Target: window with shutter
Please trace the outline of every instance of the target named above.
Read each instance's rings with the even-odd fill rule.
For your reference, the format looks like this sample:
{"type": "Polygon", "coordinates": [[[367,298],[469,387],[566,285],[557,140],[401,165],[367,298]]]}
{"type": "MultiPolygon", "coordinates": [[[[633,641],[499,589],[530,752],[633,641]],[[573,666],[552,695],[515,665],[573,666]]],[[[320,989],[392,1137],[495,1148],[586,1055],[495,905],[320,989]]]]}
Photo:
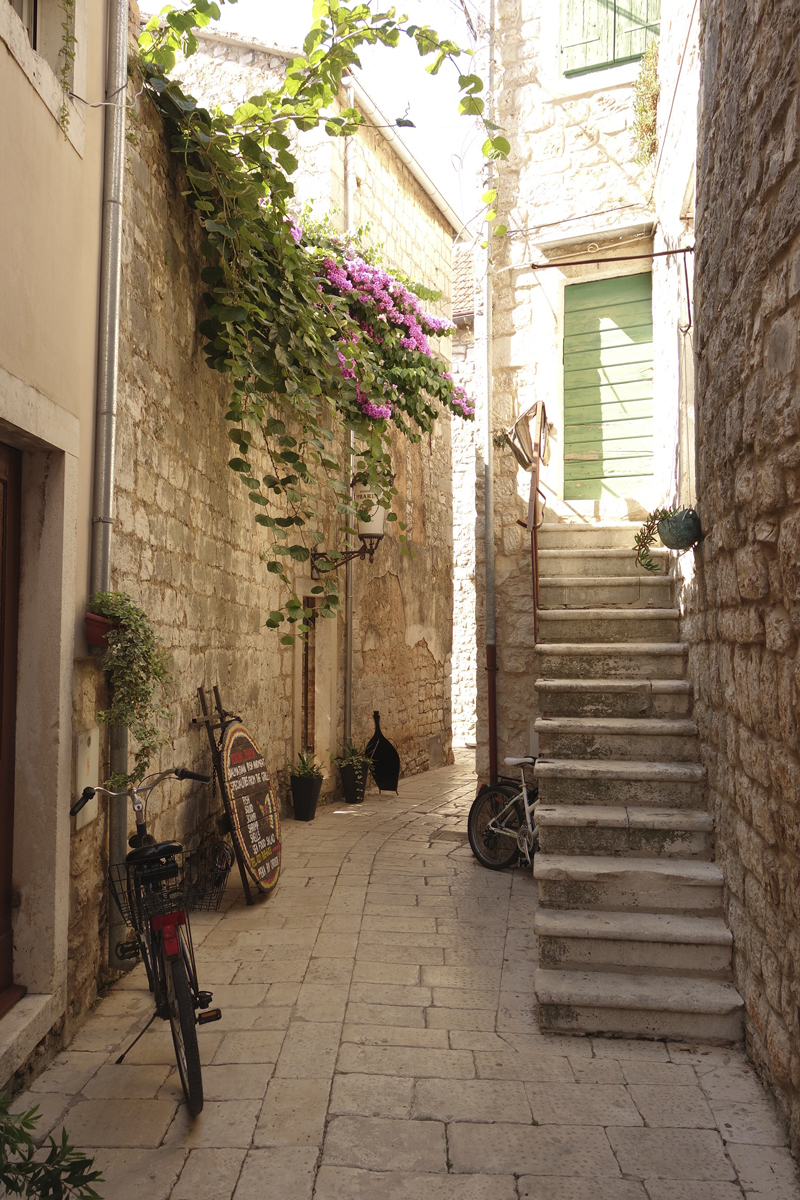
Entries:
{"type": "Polygon", "coordinates": [[[658,38],[660,30],[660,0],[562,0],[561,70],[566,77],[633,61],[641,57],[649,44],[658,38]]]}

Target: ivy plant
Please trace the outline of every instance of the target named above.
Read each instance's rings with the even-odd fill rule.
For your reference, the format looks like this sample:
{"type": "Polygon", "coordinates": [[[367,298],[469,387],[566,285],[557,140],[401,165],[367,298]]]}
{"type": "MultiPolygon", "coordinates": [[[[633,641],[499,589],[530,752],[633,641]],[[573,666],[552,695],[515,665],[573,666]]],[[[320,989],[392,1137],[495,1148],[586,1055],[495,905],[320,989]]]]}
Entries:
{"type": "Polygon", "coordinates": [[[154,753],[167,741],[158,729],[157,721],[170,715],[164,708],[160,698],[169,675],[166,650],[142,609],[126,593],[110,592],[96,592],[89,601],[89,611],[107,617],[111,623],[103,666],[110,674],[112,701],[109,708],[97,714],[98,721],[105,724],[121,724],[128,728],[138,743],[133,771],[128,774],[114,773],[106,782],[110,788],[127,788],[143,780],[154,753]]]}
{"type": "Polygon", "coordinates": [[[94,1161],[71,1146],[66,1129],[62,1129],[60,1141],[56,1142],[51,1135],[48,1139],[48,1146],[38,1152],[32,1134],[40,1115],[38,1106],[24,1113],[11,1113],[11,1097],[0,1092],[0,1185],[3,1189],[2,1195],[49,1198],[53,1200],[102,1200],[92,1185],[103,1181],[101,1172],[92,1169],[94,1161]]]}
{"type": "MultiPolygon", "coordinates": [[[[374,13],[366,3],[346,7],[337,0],[314,0],[312,27],[299,56],[289,63],[283,84],[250,99],[231,114],[203,109],[170,74],[179,56],[196,51],[195,30],[220,16],[215,0],[196,0],[180,8],[170,5],[149,22],[139,41],[143,86],[162,115],[172,149],[185,167],[188,202],[202,223],[206,317],[200,326],[209,366],[229,377],[232,398],[225,417],[235,452],[230,461],[257,510],[255,519],[273,538],[262,556],[268,570],[291,591],[293,563],[308,564],[313,548],[328,540],[327,562],[333,567],[342,550],[330,546],[330,537],[348,538],[358,513],[350,491],[354,475],[368,485],[393,521],[392,428],[414,440],[431,431],[443,407],[468,420],[475,410],[428,340],[452,333],[452,325],[423,311],[420,301],[434,295],[386,271],[355,237],[336,236],[328,226],[300,224],[294,206],[292,136],[322,125],[331,137],[353,135],[365,119],[357,109],[338,105],[343,77],[359,65],[358,50],[365,45],[397,46],[401,36],[412,38],[433,75],[448,61],[458,70],[462,114],[483,118],[482,79],[460,67],[464,51],[430,27],[410,24],[392,9],[374,13]],[[340,528],[324,530],[331,497],[340,528]],[[355,436],[356,461],[350,462],[345,435],[355,436]]],[[[295,593],[266,622],[275,629],[287,622],[304,636],[311,615],[295,593]]],[[[327,570],[315,588],[320,615],[332,616],[340,607],[335,570],[327,570]]],[[[488,120],[484,152],[493,159],[507,156],[509,144],[488,120]]],[[[293,632],[280,639],[290,645],[293,632]]]]}

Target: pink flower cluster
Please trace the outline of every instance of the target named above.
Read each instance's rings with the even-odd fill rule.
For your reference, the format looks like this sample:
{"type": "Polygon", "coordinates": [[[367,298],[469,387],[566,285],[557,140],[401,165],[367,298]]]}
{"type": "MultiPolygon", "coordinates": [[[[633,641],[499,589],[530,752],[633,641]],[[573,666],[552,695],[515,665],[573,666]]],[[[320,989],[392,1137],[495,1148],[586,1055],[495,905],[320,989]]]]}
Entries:
{"type": "Polygon", "coordinates": [[[401,283],[381,268],[367,262],[359,256],[351,256],[340,265],[330,259],[323,260],[323,267],[329,283],[341,294],[356,292],[356,298],[363,304],[377,309],[379,317],[394,325],[404,328],[406,333],[399,342],[405,349],[418,351],[428,357],[433,357],[426,335],[435,336],[454,327],[450,321],[430,315],[422,310],[416,297],[401,283]]]}
{"type": "MultiPolygon", "coordinates": [[[[376,314],[371,321],[364,318],[359,319],[361,330],[374,342],[381,344],[384,340],[376,330],[379,320],[401,333],[398,342],[403,349],[417,352],[428,358],[434,358],[428,339],[454,329],[452,322],[429,314],[421,308],[418,298],[399,281],[380,268],[351,253],[340,265],[329,257],[323,260],[322,266],[327,283],[340,294],[356,301],[376,314]]],[[[357,401],[364,414],[373,419],[387,419],[392,416],[393,407],[391,397],[384,394],[377,403],[366,394],[357,381],[356,386],[357,401]]],[[[475,411],[464,389],[455,385],[451,375],[445,373],[443,377],[451,385],[446,401],[452,409],[471,418],[475,411]]],[[[344,379],[356,379],[354,362],[343,349],[337,354],[344,379]]],[[[393,400],[397,400],[397,385],[392,384],[393,400]]]]}

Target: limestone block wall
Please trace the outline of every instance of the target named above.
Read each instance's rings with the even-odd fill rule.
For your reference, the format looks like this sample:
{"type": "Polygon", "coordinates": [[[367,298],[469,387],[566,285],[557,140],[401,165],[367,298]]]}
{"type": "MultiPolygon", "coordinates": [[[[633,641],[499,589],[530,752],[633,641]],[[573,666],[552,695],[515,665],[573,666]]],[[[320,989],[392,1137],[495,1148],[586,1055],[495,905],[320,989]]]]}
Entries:
{"type": "Polygon", "coordinates": [[[727,915],[734,934],[735,979],[746,1002],[748,1049],[790,1118],[795,1148],[800,1140],[800,849],[798,723],[800,608],[800,291],[800,114],[796,3],[784,0],[768,5],[718,0],[705,7],[701,33],[702,87],[699,124],[697,218],[698,497],[706,537],[698,553],[696,574],[688,595],[687,633],[703,750],[717,830],[717,855],[725,873],[727,915]]]}
{"type": "MultiPolygon", "coordinates": [[[[119,421],[112,587],[129,593],[151,617],[169,652],[174,682],[163,727],[168,743],[152,766],[188,765],[211,772],[206,734],[190,724],[197,711],[196,688],[219,683],[226,707],[241,714],[260,742],[272,777],[285,785],[285,767],[300,747],[301,647],[282,647],[263,621],[285,598],[259,558],[265,539],[243,486],[226,465],[231,453],[224,420],[228,391],[223,377],[207,369],[197,326],[203,315],[199,228],[186,206],[180,164],[167,147],[159,115],[141,97],[137,101],[126,175],[119,421]]],[[[354,736],[363,740],[372,733],[372,709],[381,711],[385,731],[397,745],[404,773],[422,770],[451,756],[452,512],[450,421],[445,416],[431,437],[413,446],[394,438],[400,518],[408,523],[414,557],[403,557],[392,529],[377,552],[374,566],[356,562],[354,736]]],[[[72,838],[70,917],[70,1013],[75,1020],[92,1000],[103,973],[107,920],[105,807],[99,817],[72,838]]],[[[444,293],[439,311],[448,313],[451,229],[400,163],[381,197],[408,188],[406,198],[372,208],[377,240],[397,228],[392,263],[444,293]]],[[[320,622],[316,640],[318,757],[328,774],[324,791],[331,797],[337,781],[327,756],[342,744],[344,619],[320,622]]],[[[154,797],[147,815],[154,834],[193,845],[214,826],[222,804],[214,786],[173,784],[154,797]]],[[[73,710],[76,731],[89,728],[106,701],[104,675],[89,658],[76,668],[73,710]]],[[[376,139],[361,195],[393,167],[376,139]]],[[[323,146],[328,194],[336,187],[334,162],[342,147],[323,146]]],[[[322,522],[327,543],[340,519],[331,509],[322,522]]],[[[306,595],[313,584],[298,573],[296,589],[306,595]]],[[[108,774],[105,749],[100,776],[108,774]]]]}

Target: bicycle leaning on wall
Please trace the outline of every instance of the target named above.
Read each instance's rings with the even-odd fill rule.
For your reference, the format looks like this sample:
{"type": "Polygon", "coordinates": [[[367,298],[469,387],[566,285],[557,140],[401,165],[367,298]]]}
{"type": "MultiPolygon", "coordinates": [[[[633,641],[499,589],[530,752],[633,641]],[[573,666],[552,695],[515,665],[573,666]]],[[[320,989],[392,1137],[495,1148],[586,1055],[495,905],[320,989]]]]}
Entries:
{"type": "Polygon", "coordinates": [[[538,829],[535,823],[535,809],[538,796],[538,784],[527,785],[524,768],[534,768],[536,761],[535,756],[505,757],[505,765],[520,767],[521,786],[507,778],[501,778],[496,785],[482,787],[472,805],[468,818],[468,835],[471,848],[478,861],[489,869],[500,870],[517,860],[529,866],[538,847],[538,829]]]}
{"type": "Polygon", "coordinates": [[[211,777],[183,768],[173,768],[147,777],[136,787],[125,790],[87,787],[69,812],[74,816],[95,794],[130,798],[134,811],[137,832],[128,840],[131,850],[124,863],[110,865],[108,875],[109,889],[126,923],[131,927],[134,937],[116,947],[120,959],[142,958],[156,1011],[140,1034],[116,1062],[120,1063],[156,1017],[169,1020],[180,1078],[189,1112],[196,1117],[203,1108],[203,1086],[196,1027],[222,1018],[219,1008],[211,1009],[212,992],[199,989],[189,918],[190,909],[212,911],[219,907],[234,859],[233,847],[223,840],[187,855],[178,841],[158,842],[146,829],[146,806],[150,793],[169,777],[209,782],[211,777]]]}

